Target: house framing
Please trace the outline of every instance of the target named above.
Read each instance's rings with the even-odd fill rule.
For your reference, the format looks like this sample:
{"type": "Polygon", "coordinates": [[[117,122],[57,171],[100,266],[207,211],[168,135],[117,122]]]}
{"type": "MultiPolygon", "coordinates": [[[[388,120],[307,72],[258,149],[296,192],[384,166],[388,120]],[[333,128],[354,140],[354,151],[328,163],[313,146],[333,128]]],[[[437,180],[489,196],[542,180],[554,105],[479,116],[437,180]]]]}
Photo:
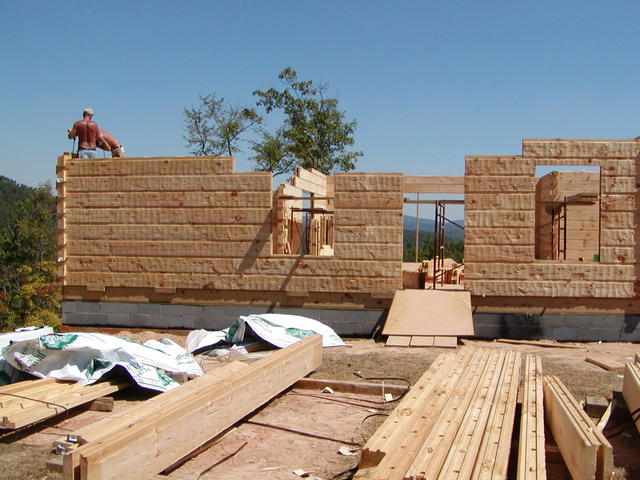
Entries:
{"type": "Polygon", "coordinates": [[[402,288],[403,197],[409,193],[464,193],[465,219],[465,288],[471,292],[476,335],[488,337],[548,337],[568,339],[636,340],[640,306],[635,287],[639,277],[636,257],[639,140],[535,140],[525,139],[521,156],[467,156],[464,176],[406,176],[401,173],[340,173],[330,176],[299,168],[289,184],[273,189],[271,172],[235,172],[232,157],[176,157],[170,158],[78,159],[66,154],[57,159],[59,278],[63,288],[63,323],[70,325],[98,325],[216,329],[225,327],[239,315],[272,311],[308,315],[332,326],[341,334],[370,334],[374,325],[382,322],[396,290],[402,288]],[[598,166],[599,174],[572,173],[542,182],[536,175],[536,166],[598,166]]]}

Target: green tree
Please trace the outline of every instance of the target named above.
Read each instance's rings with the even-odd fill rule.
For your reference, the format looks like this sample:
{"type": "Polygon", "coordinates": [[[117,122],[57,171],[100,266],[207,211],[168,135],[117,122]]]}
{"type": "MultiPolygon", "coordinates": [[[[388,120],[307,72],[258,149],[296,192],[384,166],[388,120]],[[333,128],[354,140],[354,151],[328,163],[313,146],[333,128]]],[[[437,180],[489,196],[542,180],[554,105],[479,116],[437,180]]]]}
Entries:
{"type": "Polygon", "coordinates": [[[199,97],[201,105],[184,110],[186,132],[184,136],[191,153],[198,156],[213,155],[230,155],[241,150],[238,146],[242,135],[253,127],[261,123],[262,119],[254,109],[236,105],[226,105],[223,98],[217,99],[215,93],[199,97]]]}
{"type": "Polygon", "coordinates": [[[338,100],[334,98],[325,98],[326,85],[317,85],[310,81],[298,81],[296,70],[288,66],[277,76],[286,86],[282,89],[257,90],[252,93],[258,98],[257,105],[263,107],[267,114],[277,111],[282,113],[284,117],[283,125],[276,130],[275,134],[262,133],[262,142],[256,142],[253,147],[255,154],[252,158],[256,164],[256,169],[260,171],[271,171],[275,174],[281,174],[291,170],[296,166],[316,169],[328,175],[338,170],[345,171],[353,170],[358,157],[362,156],[362,152],[353,152],[348,150],[354,143],[353,135],[357,124],[356,120],[346,121],[344,112],[338,109],[338,100]]]}
{"type": "Polygon", "coordinates": [[[50,185],[46,184],[32,190],[31,194],[13,203],[4,205],[7,213],[5,223],[0,226],[0,330],[7,330],[26,325],[59,325],[60,290],[56,283],[56,201],[52,194],[50,185]]]}

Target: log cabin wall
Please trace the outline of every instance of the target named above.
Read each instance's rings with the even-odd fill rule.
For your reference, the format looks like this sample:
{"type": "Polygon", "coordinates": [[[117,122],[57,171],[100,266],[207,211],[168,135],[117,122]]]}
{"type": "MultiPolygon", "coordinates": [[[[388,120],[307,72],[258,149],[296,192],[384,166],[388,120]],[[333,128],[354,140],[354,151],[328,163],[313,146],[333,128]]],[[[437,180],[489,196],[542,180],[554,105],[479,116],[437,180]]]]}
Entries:
{"type": "MultiPolygon", "coordinates": [[[[638,156],[640,152],[640,142],[636,140],[544,140],[524,139],[522,156],[466,157],[465,204],[465,283],[471,294],[476,314],[489,313],[497,315],[497,322],[505,322],[509,314],[521,313],[520,323],[522,327],[551,314],[619,315],[623,326],[637,323],[640,305],[635,286],[638,280],[637,249],[638,156]],[[599,195],[599,247],[593,253],[594,242],[586,237],[595,235],[588,231],[578,238],[589,241],[582,260],[573,255],[565,260],[536,259],[535,219],[536,211],[536,166],[600,166],[599,195]]],[[[573,333],[590,321],[580,321],[570,328],[563,324],[553,330],[564,329],[573,333]]],[[[594,222],[592,214],[588,212],[590,224],[594,222]]]]}
{"type": "MultiPolygon", "coordinates": [[[[335,191],[334,256],[277,254],[272,251],[272,238],[282,245],[282,232],[273,232],[275,221],[272,176],[269,172],[235,173],[231,157],[134,158],[90,160],[62,156],[58,160],[59,274],[65,302],[117,302],[129,315],[126,325],[135,326],[128,303],[203,305],[250,305],[259,310],[237,310],[251,313],[281,307],[352,309],[384,309],[389,305],[394,292],[401,286],[402,241],[402,174],[376,174],[358,173],[336,174],[331,183],[335,191]]],[[[100,305],[99,312],[111,313],[115,322],[114,305],[100,305]]],[[[67,304],[62,310],[70,314],[78,312],[79,304],[67,304]]],[[[214,328],[200,321],[199,328],[214,328]]],[[[137,309],[147,315],[149,308],[137,309]]]]}

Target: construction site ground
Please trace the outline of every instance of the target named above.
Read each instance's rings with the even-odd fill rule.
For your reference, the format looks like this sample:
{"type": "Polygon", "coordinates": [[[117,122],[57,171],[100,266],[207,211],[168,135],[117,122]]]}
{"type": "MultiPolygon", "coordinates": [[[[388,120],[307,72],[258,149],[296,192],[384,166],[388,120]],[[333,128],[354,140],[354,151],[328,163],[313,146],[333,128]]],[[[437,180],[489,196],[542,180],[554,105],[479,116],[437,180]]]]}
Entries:
{"type": "MultiPolygon", "coordinates": [[[[337,476],[354,468],[358,461],[357,447],[384,421],[384,413],[392,409],[396,403],[384,403],[380,397],[339,393],[325,393],[294,388],[279,396],[212,443],[210,447],[168,474],[171,479],[296,479],[295,470],[302,470],[320,479],[349,478],[348,473],[337,476]]],[[[585,357],[593,356],[623,363],[640,351],[640,345],[627,343],[596,343],[572,344],[581,348],[560,348],[510,344],[491,341],[464,340],[467,344],[479,347],[509,349],[538,354],[542,359],[543,373],[560,377],[579,401],[590,395],[612,397],[612,391],[622,391],[622,370],[608,371],[585,361],[585,357]]],[[[396,384],[415,383],[438,355],[448,349],[387,347],[383,342],[369,339],[347,339],[351,347],[325,348],[323,366],[311,375],[317,378],[363,382],[354,372],[366,377],[394,377],[384,382],[396,384]]],[[[61,416],[17,432],[3,435],[0,445],[0,479],[24,480],[31,479],[60,479],[63,475],[46,467],[46,463],[60,457],[51,452],[53,441],[108,414],[104,412],[75,409],[66,416],[61,416]]],[[[640,478],[640,436],[632,424],[620,434],[611,438],[616,466],[621,467],[619,478],[640,478]]],[[[547,454],[548,479],[570,478],[552,439],[548,437],[547,454]]],[[[115,395],[114,412],[120,411],[133,403],[143,401],[154,394],[140,389],[130,388],[115,395]]],[[[168,337],[184,345],[185,335],[152,331],[111,331],[107,332],[142,341],[152,338],[168,337]]],[[[629,417],[623,405],[612,414],[610,424],[628,421],[629,417]]],[[[200,356],[204,369],[215,368],[218,360],[200,356]]],[[[517,436],[513,437],[512,453],[517,452],[517,436]]]]}

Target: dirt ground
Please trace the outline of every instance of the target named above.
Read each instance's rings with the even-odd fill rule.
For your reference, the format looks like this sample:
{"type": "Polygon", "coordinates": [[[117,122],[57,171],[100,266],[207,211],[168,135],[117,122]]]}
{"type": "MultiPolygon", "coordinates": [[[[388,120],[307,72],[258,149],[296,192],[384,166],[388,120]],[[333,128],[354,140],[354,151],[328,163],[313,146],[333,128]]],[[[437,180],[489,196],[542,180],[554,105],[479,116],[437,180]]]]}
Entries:
{"type": "MultiPolygon", "coordinates": [[[[170,477],[184,480],[209,479],[297,479],[293,471],[299,469],[324,480],[349,477],[348,471],[357,465],[358,452],[349,456],[349,449],[357,449],[384,420],[384,413],[393,408],[394,403],[384,404],[381,398],[363,395],[325,394],[308,390],[292,389],[278,397],[234,428],[207,450],[170,473],[170,477]]],[[[349,339],[351,346],[323,349],[324,364],[310,376],[317,378],[358,381],[363,381],[355,372],[365,377],[386,377],[385,382],[398,384],[415,383],[437,356],[448,349],[385,347],[384,343],[368,339],[349,339]]],[[[577,344],[580,348],[550,348],[481,341],[464,341],[473,346],[518,350],[524,353],[535,353],[542,356],[543,373],[557,375],[580,401],[588,395],[612,397],[612,391],[622,391],[622,371],[609,372],[584,360],[587,355],[624,363],[640,351],[640,345],[627,343],[599,343],[577,344]]],[[[46,468],[46,461],[57,458],[51,451],[52,442],[108,413],[76,409],[66,418],[59,417],[12,434],[5,434],[0,441],[0,479],[61,479],[62,474],[46,468]]],[[[612,440],[616,465],[625,468],[627,479],[640,478],[640,437],[632,424],[612,440]]],[[[123,409],[152,395],[135,389],[129,389],[116,395],[115,410],[123,409]]],[[[184,345],[184,335],[145,331],[139,332],[121,331],[121,335],[140,341],[152,338],[168,337],[184,345]]],[[[550,446],[548,453],[549,478],[569,478],[556,451],[550,446]]],[[[199,357],[205,369],[215,368],[217,361],[207,357],[199,357]]],[[[625,422],[623,405],[622,414],[612,418],[611,422],[625,422]]]]}

